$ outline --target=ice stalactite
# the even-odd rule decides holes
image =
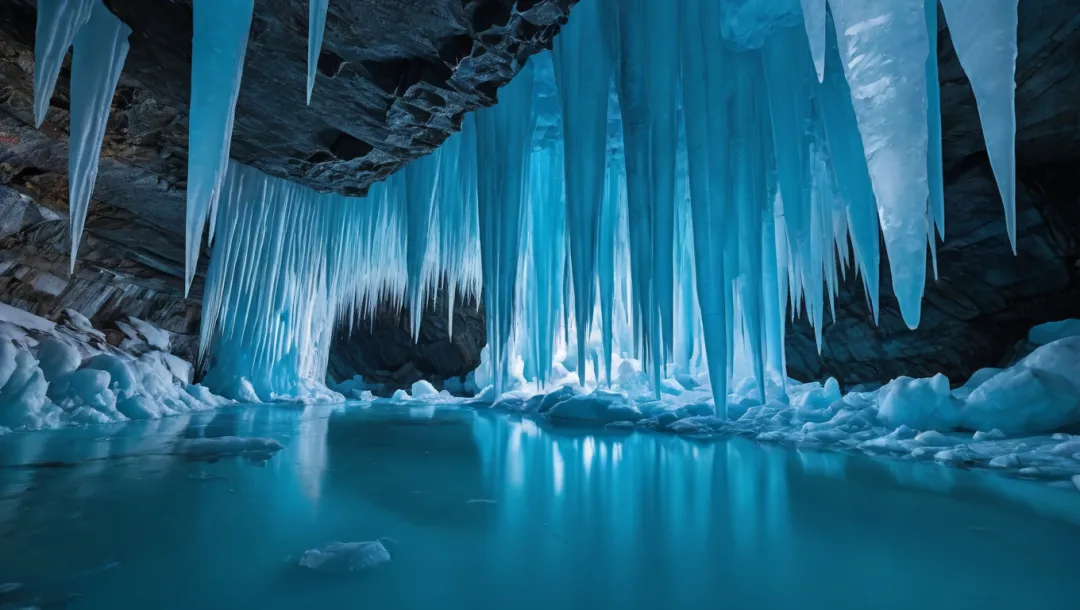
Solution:
[[[404,172],[404,180],[399,183],[405,190],[404,197],[406,209],[407,245],[406,243],[408,280],[407,295],[407,303],[410,312],[411,331],[414,339],[418,338],[420,323],[427,294],[427,288],[431,283],[432,278],[425,275],[425,271],[432,267],[424,264],[428,253],[429,240],[435,208],[435,198],[438,180],[441,152],[438,150],[407,165]]]
[[[971,83],[977,103],[988,154],[1004,207],[1008,235],[1012,249],[1016,253],[1015,168],[1015,143],[1016,127],[1015,104],[1015,75],[1017,54],[1018,0],[941,0],[942,5],[959,61]]]
[[[730,281],[725,263],[725,253],[728,237],[726,225],[732,209],[729,192],[730,178],[728,151],[728,103],[729,97],[726,54],[720,32],[717,5],[709,0],[681,0],[681,71],[690,199],[693,230],[695,279],[704,346],[708,357],[708,370],[719,416],[724,414],[728,383],[729,326],[728,320]]]
[[[824,79],[826,44],[827,0],[801,0],[804,24],[819,83]]]
[[[941,103],[940,97],[938,61],[938,0],[925,0],[925,15],[928,38],[928,55],[926,61],[928,148],[928,179],[929,197],[928,208],[932,224],[927,238],[933,249],[936,245],[934,229],[938,238],[944,238],[945,233],[944,200],[944,170],[943,165]]]
[[[306,98],[306,103],[310,105],[312,93],[315,82],[315,77],[322,46],[329,0],[309,0],[308,46],[307,63]]]
[[[70,271],[73,273],[89,204],[97,175],[100,153],[112,99],[129,47],[128,40],[131,30],[99,1],[93,3],[91,18],[80,30],[74,41],[70,103],[69,202],[71,248]]]
[[[893,287],[905,324],[914,330],[919,324],[926,271],[928,181],[926,63],[928,45],[924,0],[830,0],[846,77],[851,88],[853,104],[863,142],[892,274]]]
[[[191,98],[189,112],[188,165],[185,253],[185,295],[189,289],[195,272],[207,219],[216,213],[228,165],[236,103],[238,97],[252,16],[254,0],[195,0],[193,4],[193,24]]]
[[[528,356],[533,363],[538,380],[542,383],[547,381],[553,364],[553,352],[562,294],[562,274],[564,265],[565,247],[566,206],[563,196],[563,156],[561,143],[532,152],[531,156],[529,208],[531,228],[530,256],[532,284],[527,292],[528,297],[535,300],[532,308],[533,320],[529,323],[532,351]]]
[[[931,67],[932,0],[837,0],[777,3],[740,2],[737,11],[715,0],[582,0],[557,39],[554,54],[538,56],[499,92],[499,103],[466,116],[462,133],[357,199],[322,194],[234,165],[222,194],[204,310],[204,355],[215,390],[258,398],[327,396],[321,384],[331,328],[383,304],[417,310],[440,286],[484,301],[488,341],[485,374],[499,394],[528,382],[608,383],[619,392],[648,383],[654,391],[678,391],[667,376],[710,384],[718,414],[725,415],[730,387],[760,399],[785,400],[784,341],[786,320],[806,315],[821,349],[825,324],[837,315],[836,297],[850,272],[864,285],[869,309],[878,317],[882,233],[903,318],[910,327],[918,322],[928,246],[934,248],[944,216],[934,198],[935,77]],[[994,129],[1013,130],[1012,114],[999,112],[1012,64],[988,69],[978,62],[985,53],[1008,57],[1008,41],[987,51],[969,48],[964,65],[975,84],[992,158],[1003,158]],[[994,31],[1016,29],[997,13],[984,27]]]
[[[528,156],[532,141],[532,120],[531,107],[533,92],[532,68],[528,64],[514,80],[500,91],[500,103],[493,107],[479,110],[476,114],[477,143],[479,236],[483,274],[482,290],[488,341],[496,391],[501,392],[506,384],[510,355],[507,350],[513,325],[523,202]]]
[[[89,20],[94,6],[100,0],[38,0],[34,52],[34,107],[35,127],[40,128],[44,122],[59,73],[68,50],[72,45],[81,27]]]
[[[577,338],[578,364],[583,368],[580,379],[583,384],[587,337],[595,303],[596,251],[604,189],[608,98],[611,74],[612,54],[605,26],[608,17],[603,0],[585,0],[577,5],[569,21],[563,28],[556,40],[554,52],[556,75],[562,106],[567,221]]]

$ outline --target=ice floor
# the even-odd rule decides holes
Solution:
[[[1080,543],[1080,493],[1044,484],[933,464],[764,445],[737,438],[703,443],[653,432],[555,427],[540,420],[418,403],[412,408],[382,404],[296,408],[273,406],[235,407],[156,420],[0,435],[0,608],[140,609],[341,608],[401,609],[700,608],[900,608],[1060,609],[1075,604],[1075,555]],[[325,561],[330,543],[374,542]]]

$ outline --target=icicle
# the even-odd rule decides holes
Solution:
[[[69,174],[69,204],[71,245],[70,272],[73,273],[89,204],[96,180],[100,153],[112,99],[129,47],[127,39],[132,31],[99,1],[94,3],[90,19],[80,30],[74,41],[71,84]]]
[[[929,233],[929,239],[933,252],[934,236],[934,228],[940,238],[944,238],[944,177],[942,143],[942,125],[938,60],[938,0],[925,0],[925,15],[928,38],[928,55],[926,61],[928,146],[928,166],[929,210],[932,223]]]
[[[205,224],[208,216],[215,213],[228,163],[236,102],[238,97],[253,9],[253,0],[193,0],[193,21],[191,99],[189,115],[189,139],[185,257],[185,296],[189,290],[195,272]]]
[[[555,41],[554,56],[562,108],[568,229],[575,309],[578,361],[583,385],[586,340],[595,302],[596,243],[603,197],[608,97],[612,57],[604,36],[606,16],[600,0],[584,0],[578,5]]]
[[[711,0],[681,0],[682,91],[686,131],[688,167],[697,289],[703,336],[717,415],[726,416],[728,379],[730,278],[726,271],[725,252],[727,238],[726,225],[730,216],[727,189],[729,184],[727,118],[727,64],[720,34],[717,7]]]
[[[505,387],[508,364],[507,348],[511,333],[518,264],[523,188],[527,175],[527,155],[532,137],[531,107],[533,82],[531,65],[527,65],[500,93],[500,103],[491,108],[485,108],[476,112],[477,138],[478,196],[479,229],[483,275],[483,295],[487,333],[496,392],[501,393]]]
[[[828,0],[801,0],[804,24],[819,83],[823,81],[825,68],[826,28],[827,14],[826,4]]]
[[[852,96],[843,71],[833,24],[827,22],[827,57],[825,78],[820,89],[822,116],[827,134],[839,191],[847,209],[848,223],[855,258],[865,283],[867,295],[876,325],[879,315],[879,282],[880,272],[879,225],[876,201],[867,166],[863,143],[852,104]]]
[[[924,0],[830,0],[847,80],[851,87],[852,101],[863,141],[892,273],[893,288],[905,323],[912,329],[918,326],[926,272],[928,179],[927,160],[926,63],[928,48]]]
[[[604,379],[609,386],[611,383],[612,351],[613,334],[612,318],[615,290],[615,241],[617,229],[619,196],[622,182],[620,159],[608,157],[607,174],[598,230],[597,263],[602,340],[601,340],[604,359]],[[598,383],[601,376],[597,370]]]
[[[73,43],[80,28],[89,20],[96,0],[38,0],[35,35],[34,58],[34,105],[35,127],[40,128],[44,121],[55,86],[65,55]]]
[[[418,339],[427,290],[434,278],[424,273],[429,244],[429,235],[434,208],[441,153],[437,151],[415,160],[405,167],[404,194],[406,216],[407,238],[406,248],[408,281],[407,286],[407,302],[411,327],[411,333],[414,340]]]
[[[306,103],[310,105],[317,67],[322,45],[329,0],[309,0],[308,47],[307,78],[306,85]]]
[[[1015,179],[1015,143],[1016,127],[1015,104],[1015,75],[1017,52],[1018,0],[941,0],[942,5],[959,61],[971,83],[977,103],[988,153],[1005,210],[1006,224],[1012,250],[1016,253]]]
[[[531,244],[531,259],[533,266],[533,286],[529,294],[534,304],[533,310],[532,339],[538,379],[542,382],[546,382],[551,371],[559,308],[562,298],[562,280],[565,240],[566,208],[562,193],[563,163],[561,145],[557,144],[532,153],[530,182]]]

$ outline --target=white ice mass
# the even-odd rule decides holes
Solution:
[[[219,407],[232,402],[212,393],[203,386],[192,384],[190,364],[169,353],[168,333],[140,320],[128,318],[140,331],[132,331],[121,348],[114,347],[78,312],[65,310],[62,323],[55,323],[0,303],[0,432],[24,429],[55,428],[68,425],[118,422],[133,419],[149,419]]]
[[[489,342],[483,367],[473,375],[482,403],[574,421],[628,422],[693,434],[744,433],[759,439],[897,453],[920,459],[1079,474],[1071,437],[1032,436],[1080,424],[1076,330],[1070,322],[1031,330],[1036,350],[1006,370],[984,369],[956,390],[945,377],[893,380],[878,391],[841,394],[836,382],[801,384],[786,377],[783,346],[786,319],[806,315],[820,335],[846,272],[860,277],[875,320],[879,309],[879,239],[882,235],[903,320],[913,328],[919,323],[928,248],[944,235],[936,49],[938,4],[931,0],[581,0],[549,52],[536,55],[500,93],[498,105],[472,113],[445,145],[356,198],[314,191],[227,160],[252,11],[252,0],[196,1],[193,48],[186,275],[192,278],[207,221],[213,246],[205,294],[201,351],[208,387],[233,399],[327,401],[372,394],[360,379],[327,389],[325,379],[331,331],[384,303],[417,309],[442,287],[483,299]],[[1011,239],[1015,240],[1014,185],[1016,0],[941,0],[962,67],[973,85]],[[111,359],[71,358],[51,346],[38,355],[4,344],[7,395],[43,421],[59,410],[42,388],[51,374],[100,419],[166,413],[177,404],[168,384],[126,385]],[[87,19],[49,9],[39,13],[37,101],[49,98],[52,68]],[[328,2],[312,0],[309,15],[307,94],[310,102]],[[73,148],[73,167],[93,166],[97,148]],[[432,401],[449,400],[420,385],[412,393]],[[94,68],[110,76],[122,53]]]

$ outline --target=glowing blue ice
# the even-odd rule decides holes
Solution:
[[[90,19],[75,38],[72,64],[69,171],[69,207],[71,246],[70,269],[73,272],[87,212],[97,175],[100,152],[113,96],[129,47],[128,40],[131,30],[99,1],[94,3]]]
[[[34,70],[34,107],[35,127],[40,128],[44,121],[55,86],[65,55],[73,43],[80,28],[89,20],[95,0],[38,0],[37,5],[37,15],[34,52],[35,65]]]
[[[307,63],[306,104],[310,105],[312,93],[315,82],[315,77],[323,40],[328,4],[328,0],[309,0],[308,58]]]
[[[207,218],[215,213],[220,198],[228,164],[236,102],[238,97],[252,15],[254,0],[195,0],[193,6],[193,22],[191,100],[189,114],[188,167],[185,254],[185,295],[189,289],[195,272]]]

